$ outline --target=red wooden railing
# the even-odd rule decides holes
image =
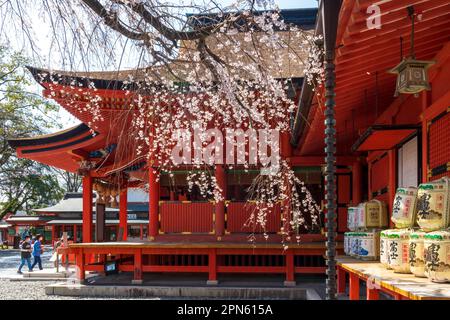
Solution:
[[[159,207],[160,219],[160,233],[214,233],[214,204],[210,202],[161,202]]]
[[[265,230],[262,229],[260,225],[254,226],[248,223],[249,218],[253,211],[256,216],[255,204],[250,202],[229,202],[226,209],[226,229],[227,233],[243,233],[256,232],[260,233],[264,231],[268,233],[275,233],[280,231],[281,221],[281,206],[277,204],[274,208],[269,209],[266,217],[267,219],[266,223]]]
[[[217,281],[217,273],[285,273],[287,282],[295,281],[295,274],[302,273],[325,273],[325,261],[323,257],[326,249],[323,243],[314,243],[299,245],[292,245],[288,250],[284,250],[280,245],[268,245],[246,246],[242,244],[230,244],[225,245],[219,244],[207,247],[196,244],[180,246],[173,246],[150,244],[145,244],[130,246],[125,244],[119,245],[113,244],[109,245],[81,244],[72,245],[67,248],[59,248],[58,252],[62,254],[76,254],[77,278],[84,281],[86,271],[104,271],[104,263],[92,263],[88,257],[97,256],[108,256],[108,259],[117,261],[120,271],[135,273],[132,278],[136,281],[142,281],[144,272],[193,272],[208,273],[208,281]],[[338,252],[342,254],[342,246],[339,244]]]

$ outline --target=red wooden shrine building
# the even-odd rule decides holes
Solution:
[[[449,174],[450,145],[447,141],[450,129],[450,4],[445,0],[396,0],[379,2],[382,27],[369,29],[367,8],[375,1],[357,0],[343,0],[339,14],[336,45],[336,88],[337,168],[338,242],[346,230],[347,205],[374,198],[386,201],[389,208],[397,187],[413,185]],[[279,237],[280,213],[276,207],[268,220],[269,242],[259,235],[254,246],[246,240],[250,231],[243,226],[248,216],[251,205],[245,206],[245,189],[253,175],[237,170],[226,170],[220,165],[215,166],[215,176],[225,195],[225,201],[216,203],[200,201],[196,194],[187,194],[184,187],[173,188],[163,174],[159,182],[147,163],[138,163],[131,159],[120,168],[137,180],[144,178],[149,185],[149,211],[148,242],[127,242],[126,187],[120,194],[119,224],[123,231],[119,242],[94,242],[92,214],[92,192],[94,180],[103,178],[107,171],[91,173],[83,178],[83,208],[82,243],[70,245],[69,251],[76,254],[80,279],[84,279],[86,270],[103,271],[104,265],[91,257],[99,255],[117,259],[119,270],[133,272],[135,282],[142,282],[144,272],[199,272],[208,274],[209,283],[214,284],[221,273],[285,273],[287,284],[292,284],[296,274],[325,272],[325,237],[322,230],[316,230],[302,235],[300,244],[291,243],[286,251],[282,250]],[[124,78],[121,72],[79,73],[57,72],[56,82],[38,75],[47,71],[30,69],[44,88],[44,95],[53,99],[84,123],[78,126],[52,135],[9,141],[17,150],[18,155],[71,171],[77,171],[79,162],[107,148],[106,137],[118,135],[107,124],[126,111],[127,96],[119,89]],[[310,86],[305,82],[297,88],[296,101],[299,106],[293,122],[293,134],[281,136],[281,156],[288,159],[317,201],[321,202],[324,196],[322,167],[324,163],[324,127],[323,102],[317,100]],[[410,43],[411,21],[406,8],[412,5],[420,17],[415,24],[414,50],[417,59],[435,61],[428,71],[431,90],[421,92],[418,96],[402,94],[395,98],[396,76],[387,72],[398,64],[407,54]],[[86,103],[79,93],[91,90],[82,85],[75,90],[70,87],[70,82],[85,83],[86,76],[96,84],[96,94],[102,96],[101,111],[106,125],[96,127],[94,136],[87,125],[94,115],[81,111],[66,101],[79,98],[78,104]],[[317,10],[291,10],[290,15],[305,19],[315,17]],[[323,32],[323,21],[319,10],[313,30],[317,35]]]

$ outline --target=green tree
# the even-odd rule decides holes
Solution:
[[[32,209],[52,204],[61,199],[64,191],[61,187],[56,176],[48,166],[26,159],[18,159],[13,149],[8,144],[7,139],[13,137],[28,137],[46,133],[50,127],[57,123],[53,117],[58,107],[46,101],[40,96],[29,91],[31,80],[23,66],[26,64],[26,59],[18,53],[12,53],[5,47],[0,46],[0,218],[9,212],[15,212],[19,210],[24,210],[28,212]]]

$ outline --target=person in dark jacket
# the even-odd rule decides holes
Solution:
[[[43,236],[39,234],[36,236],[36,240],[33,244],[33,248],[32,253],[34,260],[33,265],[32,263],[31,269],[33,269],[36,264],[38,264],[40,270],[43,270],[41,258],[41,255],[43,251],[42,240],[43,242]]]
[[[22,274],[21,268],[27,263],[28,268],[30,272],[32,271],[31,260],[31,254],[32,250],[30,240],[30,236],[25,236],[25,238],[23,242],[22,242],[20,246],[21,258],[21,263],[17,272],[17,273]]]

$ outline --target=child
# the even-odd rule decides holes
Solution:
[[[33,264],[31,267],[32,270],[36,264],[38,264],[40,270],[43,270],[41,258],[41,254],[43,251],[43,247],[41,243],[43,239],[43,236],[39,234],[36,236],[36,240],[33,245],[33,250],[32,252],[34,260]]]
[[[27,263],[28,268],[30,272],[32,271],[31,260],[31,253],[32,249],[31,248],[30,237],[31,236],[27,235],[20,245],[21,257],[21,263],[17,272],[17,273],[22,274],[21,268]]]

